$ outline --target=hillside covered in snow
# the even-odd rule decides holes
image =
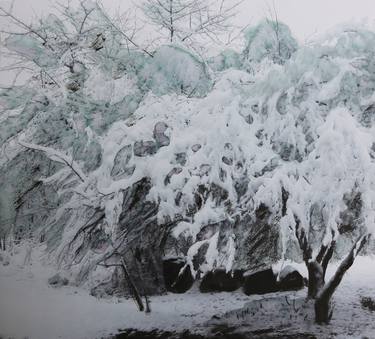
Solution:
[[[285,24],[266,20],[244,32],[242,50],[225,49],[216,56],[207,57],[181,43],[164,44],[147,51],[130,42],[99,7],[85,7],[90,14],[78,28],[86,12],[70,10],[67,21],[51,14],[34,30],[39,34],[11,35],[5,41],[6,48],[37,70],[27,83],[0,90],[0,244],[5,252],[14,244],[44,244],[44,261],[67,275],[72,284],[86,288],[95,296],[125,296],[134,293],[123,281],[133,281],[142,295],[158,295],[174,289],[183,292],[209,273],[219,271],[232,276],[272,266],[285,260],[302,262],[305,257],[297,236],[301,225],[316,256],[322,245],[335,244],[333,259],[345,258],[359,236],[373,232],[375,213],[375,31],[360,27],[342,27],[309,44],[300,45]],[[176,281],[169,282],[168,264],[173,266]],[[365,253],[373,252],[373,242],[364,244]]]

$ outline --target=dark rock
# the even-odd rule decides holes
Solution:
[[[203,278],[200,285],[200,290],[202,293],[213,292],[222,292],[220,291],[230,292],[234,291],[241,287],[243,282],[243,272],[241,271],[228,272],[228,273],[224,270],[216,270],[207,273]]]
[[[135,156],[142,157],[149,156],[147,155],[152,155],[156,153],[158,148],[156,142],[152,141],[140,141],[134,143],[134,147],[133,151]]]
[[[156,141],[158,147],[168,146],[170,144],[170,140],[169,137],[164,134],[167,129],[168,129],[168,125],[163,122],[159,122],[154,126],[153,136]]]
[[[55,287],[59,287],[68,285],[69,281],[67,278],[61,276],[60,273],[55,274],[55,275],[48,279],[48,284]]]
[[[302,275],[296,270],[293,267],[289,266],[285,266],[280,273],[279,278],[278,286],[279,290],[283,291],[296,290],[302,289],[304,286],[304,280]]]
[[[174,293],[184,293],[190,289],[194,283],[194,279],[192,275],[189,267],[186,267],[184,271],[179,275],[181,270],[185,265],[185,261],[181,259],[168,259],[163,261],[163,269],[165,285],[167,290]]]
[[[278,288],[276,278],[273,272],[272,268],[267,268],[265,269],[259,270],[253,273],[245,274],[244,279],[243,291],[246,295],[259,294],[263,294],[270,293],[278,291]]]

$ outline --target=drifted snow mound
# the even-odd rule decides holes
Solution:
[[[367,227],[374,224],[375,189],[374,142],[374,44],[365,44],[375,36],[371,31],[339,32],[336,39],[328,39],[309,47],[298,47],[289,36],[289,30],[281,24],[280,31],[285,33],[285,46],[289,46],[281,61],[255,54],[261,41],[268,49],[268,29],[260,25],[253,33],[243,54],[249,56],[245,69],[217,71],[208,76],[204,65],[188,53],[171,46],[161,47],[153,57],[127,63],[124,57],[109,70],[102,64],[83,71],[82,82],[76,91],[64,88],[64,97],[56,99],[59,94],[45,91],[49,101],[28,114],[32,120],[21,132],[13,127],[11,136],[17,140],[16,145],[7,139],[2,148],[5,174],[0,177],[0,184],[16,180],[24,168],[29,169],[30,189],[23,193],[16,215],[16,229],[23,225],[21,217],[27,214],[27,200],[52,203],[37,225],[30,218],[27,225],[47,242],[51,256],[62,266],[70,270],[77,283],[95,287],[101,286],[108,294],[124,288],[124,261],[130,275],[140,286],[141,295],[166,292],[163,261],[175,258],[184,263],[179,272],[182,276],[188,269],[195,280],[218,268],[225,271],[246,270],[274,263],[282,258],[302,259],[294,238],[295,214],[301,220],[313,245],[320,245],[327,228],[341,234],[335,255],[340,256],[357,236]],[[10,106],[7,119],[13,123],[9,115],[18,116],[17,108]],[[26,156],[36,160],[36,154],[42,158],[39,165],[26,161]],[[60,127],[57,132],[47,128],[49,123]],[[274,42],[268,50],[276,51]],[[11,101],[8,92],[4,101]],[[255,65],[249,73],[248,65]]]

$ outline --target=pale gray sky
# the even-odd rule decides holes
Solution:
[[[275,5],[279,20],[287,24],[291,29],[295,37],[301,42],[312,39],[330,29],[340,23],[355,22],[362,22],[366,21],[375,27],[375,0],[245,0],[240,7],[236,25],[245,26],[249,24],[253,25],[269,14],[269,7]],[[35,18],[49,13],[53,8],[53,4],[56,0],[15,0],[14,13],[26,21],[31,21]],[[102,0],[104,7],[110,11],[115,11],[119,8],[125,10],[134,4],[141,3],[137,0]],[[0,75],[0,86],[9,82],[8,76],[2,72]],[[9,4],[10,0],[0,0],[1,5]],[[4,18],[0,18],[0,27],[4,27]],[[2,52],[0,48],[0,65],[5,61],[1,56]],[[68,0],[58,0],[62,3],[68,3]],[[69,0],[73,4],[79,0]],[[235,2],[236,0],[226,0]]]
[[[375,0],[274,0],[275,6],[277,10],[280,20],[289,25],[294,35],[301,41],[316,33],[322,33],[333,26],[343,22],[363,20],[367,18],[370,22],[375,20]],[[245,0],[241,7],[238,19],[238,24],[243,25],[257,22],[267,14],[267,8],[274,2],[271,0]],[[15,12],[25,19],[48,12],[52,6],[53,0],[15,0]],[[116,9],[120,6],[124,9],[139,1],[125,0],[101,0],[106,8]],[[0,4],[9,3],[9,0],[0,0]],[[68,1],[60,0],[62,3]],[[73,4],[75,0],[70,0]]]

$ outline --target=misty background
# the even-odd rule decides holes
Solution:
[[[238,8],[238,14],[233,22],[239,27],[255,25],[265,17],[269,17],[272,11],[276,12],[279,20],[289,26],[293,34],[300,43],[307,43],[317,38],[337,25],[349,22],[374,26],[375,18],[375,4],[373,0],[290,0],[244,0]],[[79,2],[75,0],[63,1],[49,0],[14,0],[13,5],[13,14],[28,23],[35,22],[38,18],[52,12],[57,12],[56,7],[57,2],[64,5],[69,3],[73,5]],[[140,2],[129,0],[102,0],[101,2],[110,15],[115,15],[136,8]],[[141,40],[149,35],[153,27],[148,27],[142,15],[141,10],[135,10],[132,14],[137,16],[142,28],[138,34],[136,39]],[[13,72],[3,71],[0,75],[0,86],[8,86],[13,80],[14,76]],[[9,61],[4,52],[4,47],[0,43],[0,65],[4,67]],[[0,16],[0,30],[11,30],[10,21]],[[0,5],[9,8],[11,1],[0,1]],[[17,78],[17,84],[27,79],[27,75]],[[5,34],[1,33],[0,38],[4,40]],[[236,0],[229,0],[228,2],[236,3]],[[239,38],[237,42],[242,43]]]

